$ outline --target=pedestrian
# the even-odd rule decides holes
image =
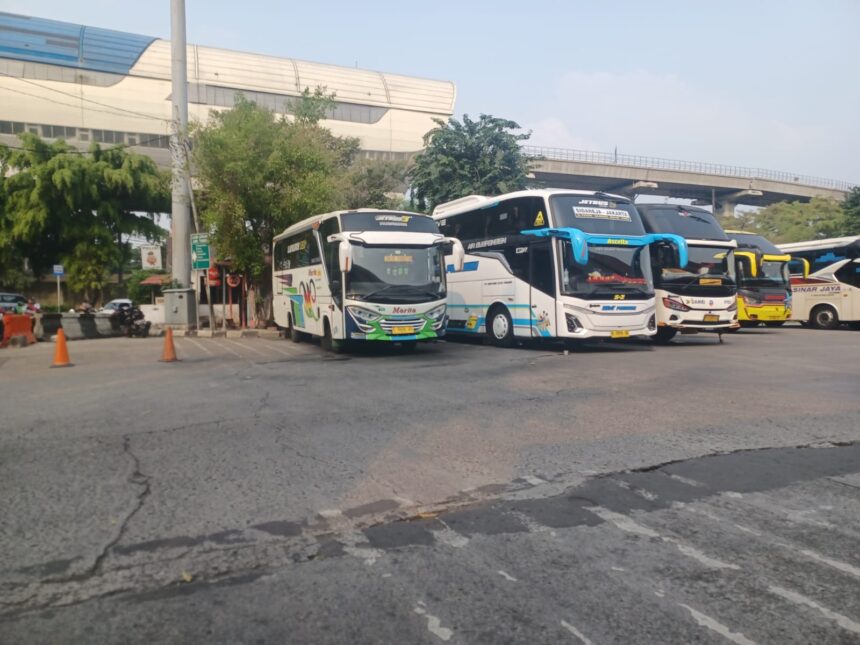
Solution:
[[[30,315],[34,315],[40,313],[40,305],[32,297],[28,299],[26,307],[26,313]]]

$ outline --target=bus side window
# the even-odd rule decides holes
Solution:
[[[851,286],[860,288],[860,262],[855,261],[849,262],[836,271],[834,275],[840,281]]]

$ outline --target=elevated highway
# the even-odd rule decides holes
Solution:
[[[736,205],[763,206],[781,201],[808,201],[813,197],[826,197],[841,201],[854,185],[849,182],[763,169],[635,156],[556,148],[524,146],[524,150],[532,159],[532,177],[540,184],[556,187],[690,199],[700,204],[711,205],[724,212],[731,212]]]

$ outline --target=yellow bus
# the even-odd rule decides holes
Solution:
[[[735,256],[738,291],[738,321],[742,327],[755,327],[762,323],[767,326],[780,326],[790,319],[792,298],[789,271],[789,263],[792,259],[792,255],[786,254],[771,242],[762,236],[748,232],[727,230],[726,234],[738,244]],[[808,276],[808,264],[804,264],[804,274]]]

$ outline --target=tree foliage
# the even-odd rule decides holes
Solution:
[[[842,206],[835,200],[817,197],[808,202],[779,202],[755,211],[744,211],[732,217],[724,218],[722,223],[725,228],[735,228],[759,233],[775,243],[786,243],[834,237],[843,234],[845,227],[845,214]]]
[[[417,155],[409,175],[413,195],[420,209],[431,209],[438,204],[471,194],[495,195],[524,188],[527,180],[528,162],[518,143],[529,138],[531,133],[516,133],[521,127],[513,121],[482,114],[476,122],[464,114],[462,122],[452,118],[447,123],[436,119],[437,127],[425,135],[425,150]]]
[[[194,158],[203,187],[201,215],[220,255],[232,259],[235,268],[259,280],[265,273],[274,236],[292,223],[336,207],[339,195],[339,177],[351,163],[358,149],[358,140],[337,138],[317,123],[323,98],[305,92],[302,104],[294,110],[304,116],[292,120],[277,117],[274,113],[238,95],[233,110],[212,113],[208,124],[197,127],[194,133]]]
[[[843,235],[860,235],[860,187],[854,187],[846,197],[842,204],[842,208],[844,213],[844,218]]]
[[[49,144],[31,133],[21,134],[21,148],[3,152],[3,180],[0,184],[0,256],[0,283],[20,283],[22,273],[37,278],[44,276],[54,263],[66,264],[70,287],[94,299],[107,281],[107,271],[120,265],[128,251],[128,235],[143,235],[151,239],[157,239],[163,232],[153,221],[153,214],[165,210],[169,202],[169,189],[166,175],[160,172],[151,159],[127,151],[121,147],[105,149],[94,143],[88,153],[83,153],[60,140]]]
[[[343,177],[341,193],[341,207],[349,209],[354,208],[363,208],[398,209],[402,207],[403,203],[407,169],[406,163],[398,161],[383,161],[361,160],[354,163],[347,171]]]

